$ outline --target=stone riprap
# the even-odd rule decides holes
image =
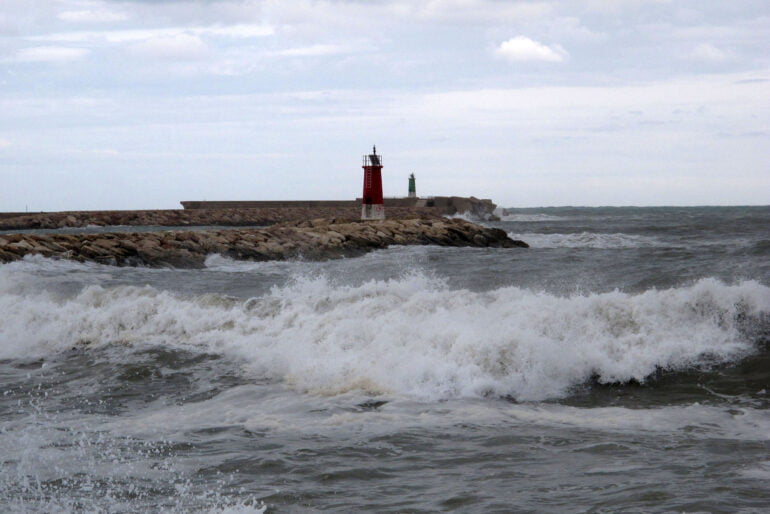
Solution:
[[[320,207],[296,208],[295,207],[211,209],[163,210],[110,211],[80,211],[25,214],[8,217],[0,217],[0,230],[53,229],[69,227],[107,226],[249,226],[270,225],[283,222],[301,221],[318,218],[330,218],[354,220],[360,218],[360,206],[352,203],[350,207]],[[410,207],[396,207],[388,210],[388,217],[393,218],[426,217],[437,217],[441,214],[434,209]]]
[[[428,245],[484,247],[527,247],[525,242],[511,240],[503,230],[484,227],[459,219],[423,218],[419,219],[395,219],[379,221],[357,221],[318,219],[274,225],[266,228],[107,233],[91,234],[0,234],[0,262],[14,261],[32,254],[123,266],[142,265],[159,267],[168,266],[183,268],[203,267],[207,255],[220,254],[236,259],[253,260],[277,260],[293,258],[302,258],[314,260],[360,255],[371,250],[384,248],[390,245]]]

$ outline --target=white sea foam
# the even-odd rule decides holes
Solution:
[[[510,394],[517,398],[534,400],[567,395],[570,388],[595,375],[603,382],[643,380],[659,368],[677,369],[709,362],[737,360],[751,350],[751,343],[741,336],[735,320],[739,314],[749,317],[770,312],[770,288],[751,281],[729,286],[714,279],[704,279],[692,286],[632,295],[619,292],[561,297],[508,286],[485,293],[448,289],[442,282],[417,273],[397,280],[370,281],[358,286],[338,286],[323,277],[299,279],[264,296],[244,301],[213,294],[185,298],[150,287],[121,286],[107,289],[93,284],[67,300],[25,286],[8,266],[0,266],[0,358],[39,356],[68,349],[74,345],[149,344],[218,352],[241,359],[249,371],[284,381],[298,390],[332,395],[353,390],[395,393],[417,398],[449,398]]]
[[[564,221],[570,218],[539,213],[534,214],[510,214],[501,216],[501,221],[520,222],[545,222]]]
[[[462,219],[466,221],[474,222],[485,221],[489,220],[494,214],[488,214],[480,215],[473,213],[469,211],[466,211],[462,213],[457,213],[450,215],[446,215],[443,217],[450,219]]]
[[[600,249],[657,247],[664,246],[662,242],[652,237],[618,233],[608,234],[583,232],[570,234],[514,233],[508,233],[509,237],[526,241],[533,248],[596,248]]]
[[[272,273],[283,273],[295,269],[299,270],[303,267],[307,267],[316,263],[297,260],[280,260],[260,261],[238,260],[227,257],[220,254],[210,254],[205,260],[205,266],[207,270],[226,272],[249,272]]]
[[[748,468],[741,471],[741,475],[746,478],[752,479],[761,480],[765,483],[770,479],[770,461],[763,461],[765,462],[760,462],[754,466]]]
[[[605,407],[585,408],[547,402],[530,402],[503,405],[499,402],[458,399],[432,403],[426,403],[392,395],[384,395],[385,404],[377,410],[359,411],[350,408],[368,398],[365,393],[353,391],[333,397],[316,397],[312,399],[312,409],[308,409],[308,397],[277,387],[267,390],[262,386],[244,385],[229,389],[214,397],[198,402],[173,405],[161,401],[147,409],[122,418],[108,418],[98,427],[100,431],[122,437],[152,438],[161,434],[168,440],[184,440],[189,431],[222,427],[241,426],[252,432],[273,432],[305,434],[309,431],[325,438],[347,439],[361,433],[371,437],[383,436],[410,426],[442,432],[450,431],[459,424],[470,425],[500,426],[507,430],[530,430],[534,427],[576,428],[613,434],[675,434],[692,439],[722,439],[765,441],[770,429],[770,414],[766,409],[746,407],[737,408],[697,403],[651,408]]]
[[[54,513],[87,512],[143,512],[159,488],[172,487],[176,494],[165,499],[162,510],[158,508],[151,510],[170,513],[195,512],[260,514],[268,508],[256,498],[241,494],[234,498],[226,489],[228,477],[208,482],[208,489],[202,490],[184,476],[189,466],[168,450],[168,442],[114,437],[111,433],[93,428],[122,417],[84,416],[76,410],[52,413],[32,412],[28,417],[0,424],[0,500],[3,512],[19,513],[38,512]]]
[[[550,426],[578,427],[585,429],[611,432],[644,433],[686,433],[694,439],[723,438],[745,440],[766,440],[770,423],[770,416],[766,410],[749,408],[729,409],[722,406],[702,405],[697,403],[681,406],[670,406],[647,409],[631,409],[624,407],[595,407],[590,409],[543,403],[522,405],[510,410],[508,414],[511,420],[524,424],[538,424]]]
[[[463,212],[465,213],[457,213],[449,215],[449,214],[444,215],[445,218],[452,219],[462,219],[468,221],[479,221],[473,217],[471,213],[467,212]]]
[[[304,276],[321,274],[326,270],[338,270],[345,268],[347,277],[356,274],[360,274],[363,281],[367,277],[376,277],[378,273],[389,270],[396,274],[404,274],[417,267],[422,267],[427,260],[430,249],[426,246],[403,246],[395,245],[388,248],[370,252],[362,256],[351,259],[344,258],[339,260],[321,261],[288,260],[278,261],[256,261],[238,260],[217,254],[209,255],[205,261],[206,270],[221,273],[257,273],[261,275],[288,276],[304,275]]]

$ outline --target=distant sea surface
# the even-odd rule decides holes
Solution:
[[[0,266],[0,511],[5,512],[535,512],[767,512],[770,507],[770,207],[695,207],[691,208],[560,208],[514,209],[493,225],[530,244],[530,249],[395,247],[356,258],[317,262],[241,262],[213,255],[201,270],[122,268],[33,257]]]

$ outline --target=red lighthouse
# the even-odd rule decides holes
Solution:
[[[374,146],[372,154],[363,156],[363,166],[364,172],[362,209],[361,220],[368,220],[385,219],[385,215],[382,188],[382,157],[376,154],[376,146]]]

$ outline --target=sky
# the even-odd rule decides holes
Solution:
[[[145,0],[0,0],[0,211],[180,208],[180,200],[269,200],[352,199],[362,194],[361,157],[375,144],[382,157],[385,196],[406,196],[409,173],[415,173],[419,196],[457,195],[490,198],[503,207],[631,205],[770,205],[770,2],[764,0]]]

